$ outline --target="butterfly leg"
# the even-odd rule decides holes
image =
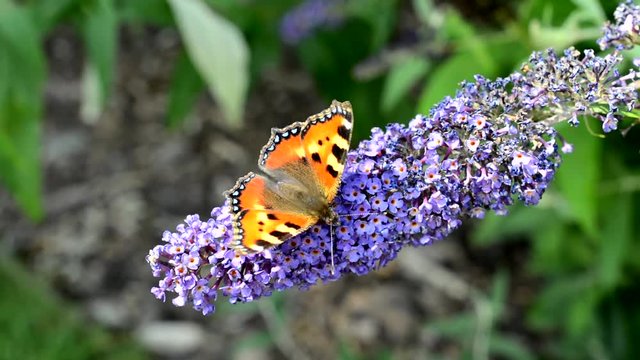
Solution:
[[[331,275],[334,275],[335,273],[334,253],[334,238],[333,234],[334,230],[333,227],[333,223],[330,223],[330,246],[331,266]]]

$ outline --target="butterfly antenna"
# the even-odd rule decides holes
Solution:
[[[334,249],[333,232],[333,224],[330,224],[330,246],[331,266],[331,275],[334,275],[335,273],[334,253]]]
[[[343,214],[339,214],[337,215],[341,217],[350,216],[362,216],[377,215],[381,214],[381,212],[364,212],[366,213],[353,213]]]

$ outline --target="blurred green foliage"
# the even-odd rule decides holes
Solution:
[[[451,6],[435,6],[432,0],[353,0],[343,9],[344,21],[334,27],[319,29],[294,46],[285,46],[280,39],[279,22],[296,1],[175,0],[36,0],[24,1],[0,0],[0,179],[27,215],[36,220],[43,218],[40,154],[43,87],[47,76],[42,41],[60,24],[71,24],[85,43],[86,59],[83,83],[83,117],[96,120],[113,90],[116,63],[118,28],[123,25],[169,27],[179,29],[185,49],[175,62],[166,117],[168,127],[177,128],[183,123],[199,95],[208,88],[231,126],[240,126],[247,95],[264,70],[281,65],[291,54],[312,77],[319,93],[327,99],[351,100],[358,119],[355,142],[366,137],[371,127],[391,122],[406,122],[417,113],[428,113],[430,107],[455,91],[461,80],[471,80],[476,73],[492,79],[518,69],[532,51],[554,46],[559,51],[571,45],[594,48],[604,19],[610,15],[618,2],[591,0],[530,0],[510,2],[505,11],[472,20]],[[527,331],[546,335],[544,348],[529,347],[507,333],[505,309],[513,279],[504,271],[497,273],[491,294],[475,294],[473,311],[425,325],[427,330],[461,344],[466,358],[474,358],[480,340],[486,356],[527,360],[539,356],[555,358],[634,358],[640,351],[637,335],[640,330],[640,309],[634,304],[640,293],[640,256],[639,216],[640,164],[637,145],[640,141],[637,129],[632,129],[625,138],[613,133],[602,139],[584,127],[558,129],[575,147],[574,153],[566,155],[556,179],[537,208],[514,207],[507,217],[490,216],[478,222],[472,236],[474,247],[490,248],[515,242],[529,244],[528,262],[520,265],[540,280],[532,307],[527,310],[525,322]],[[487,338],[479,340],[474,335],[479,323],[489,324]],[[343,358],[358,358],[349,348],[343,348]],[[264,334],[255,334],[261,344],[272,339]],[[415,15],[409,26],[404,21],[407,12]],[[487,318],[481,318],[482,309],[489,309]]]
[[[72,308],[57,299],[54,293],[42,282],[26,272],[21,265],[5,256],[0,256],[0,326],[3,334],[0,338],[0,359],[49,359],[53,360],[88,359],[145,359],[146,355],[130,340],[110,334],[91,325],[83,324],[81,318],[74,313]]]
[[[0,50],[0,86],[0,179],[14,195],[17,201],[33,219],[39,219],[43,217],[41,191],[41,177],[39,164],[42,106],[41,94],[45,78],[45,57],[40,48],[43,34],[38,30],[28,8],[19,7],[6,0],[0,0]]]

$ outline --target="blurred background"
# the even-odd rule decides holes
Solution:
[[[479,73],[491,79],[517,71],[534,49],[594,48],[603,22],[611,18],[617,2],[592,0],[453,0],[269,0],[0,0],[0,351],[0,359],[462,359],[636,359],[640,354],[640,281],[640,195],[640,133],[636,127],[623,136],[616,132],[600,138],[598,122],[588,119],[578,128],[558,128],[576,149],[566,156],[553,184],[537,207],[514,206],[508,216],[469,221],[448,239],[424,248],[405,249],[392,265],[363,277],[350,277],[303,292],[291,290],[251,304],[228,305],[220,298],[217,312],[209,317],[156,300],[148,290],[157,283],[144,260],[148,250],[160,242],[162,231],[176,227],[189,213],[206,218],[212,207],[224,204],[222,195],[238,177],[256,168],[257,154],[269,136],[269,129],[300,121],[326,107],[332,99],[352,101],[356,120],[354,144],[367,137],[371,128],[391,122],[406,123],[448,95],[454,95],[458,83]],[[640,56],[637,49],[625,55]]]

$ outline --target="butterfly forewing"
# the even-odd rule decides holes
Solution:
[[[261,150],[259,160],[259,166],[266,171],[274,171],[282,168],[294,163],[301,161],[307,157],[301,139],[301,133],[305,123],[297,122],[282,129],[273,128],[271,131],[271,137],[268,142]]]
[[[346,157],[350,144],[353,120],[352,108],[350,102],[338,102],[334,100],[330,108],[318,114],[308,118],[302,131],[302,141],[305,148],[307,160],[314,171],[329,203],[332,201],[338,191]]]

